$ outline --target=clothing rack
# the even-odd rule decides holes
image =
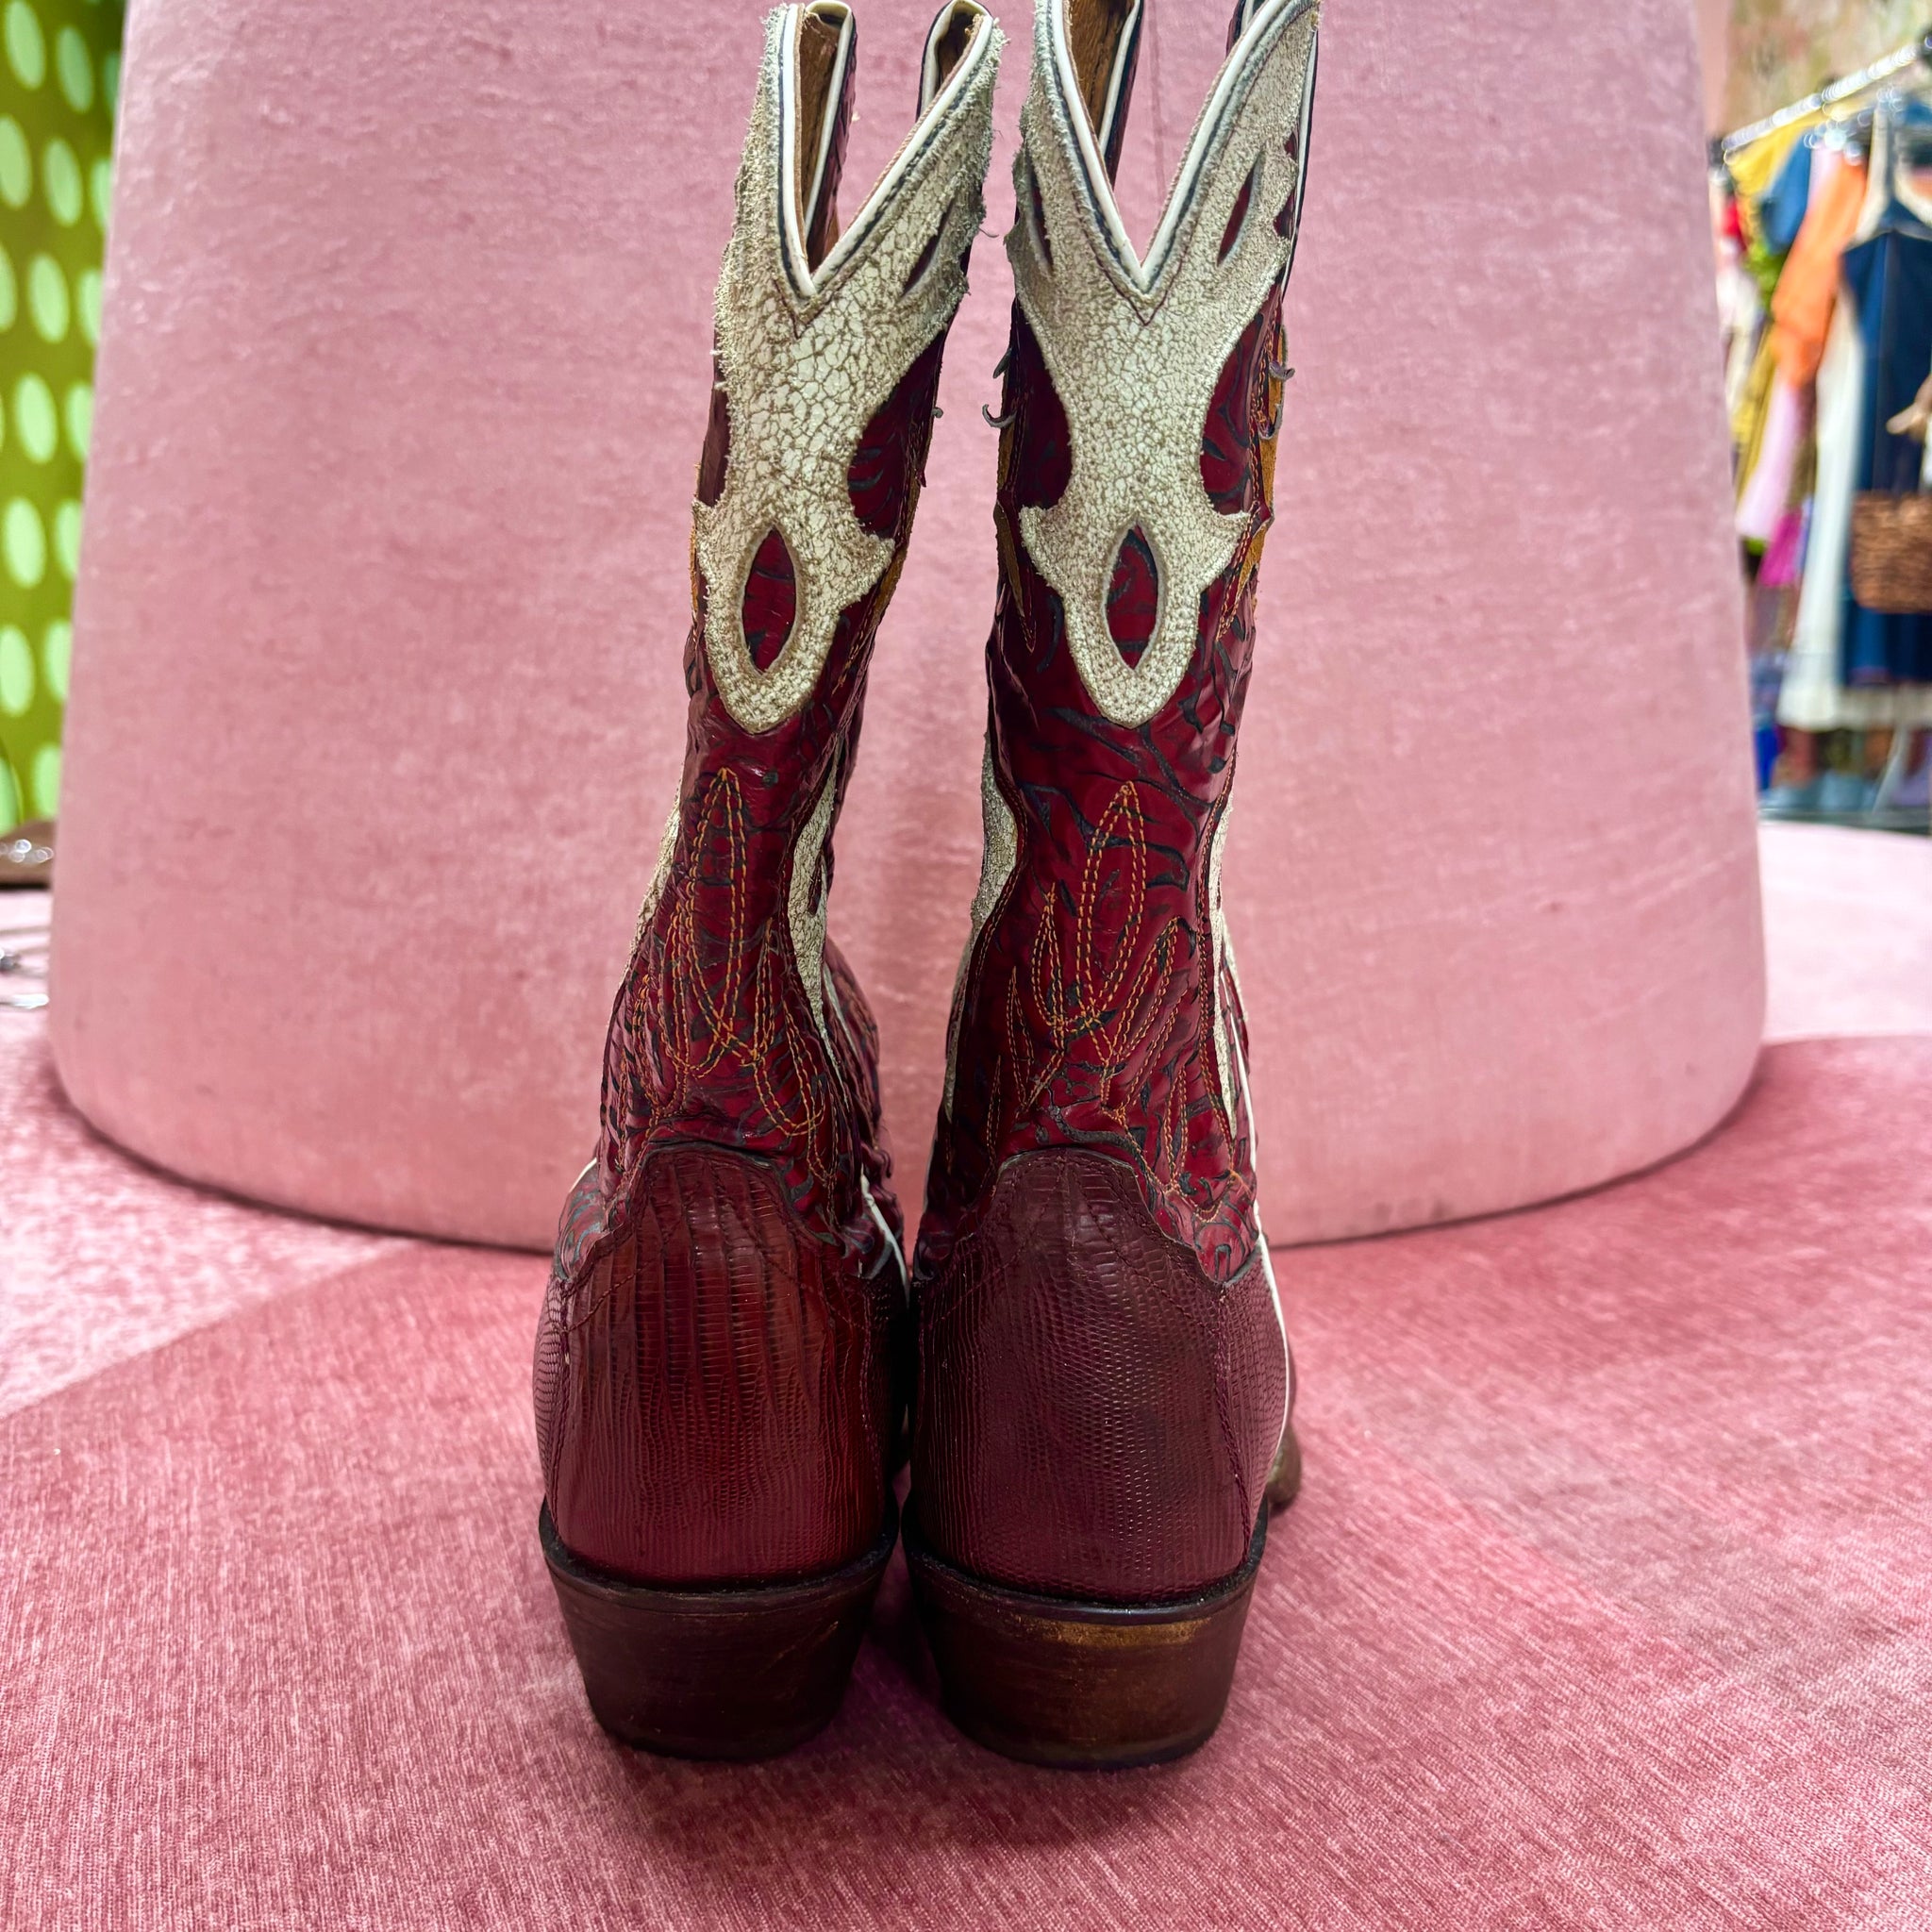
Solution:
[[[1724,137],[1720,154],[1724,159],[1794,123],[1879,86],[1919,64],[1932,62],[1932,31],[1874,63],[1771,115]]]

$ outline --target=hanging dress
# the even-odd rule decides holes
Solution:
[[[1758,226],[1767,253],[1775,256],[1787,255],[1792,248],[1811,205],[1813,194],[1812,171],[1819,150],[1814,132],[1809,132],[1793,145],[1757,207]]]
[[[1888,420],[1908,408],[1932,370],[1932,229],[1901,204],[1893,201],[1874,233],[1846,251],[1843,263],[1844,284],[1857,308],[1864,352],[1864,380],[1858,422],[1854,491],[1917,491],[1925,453],[1918,442],[1887,430]],[[1932,683],[1932,615],[1880,613],[1859,605],[1846,578],[1840,675],[1846,687]]]
[[[1776,708],[1780,725],[1811,732],[1932,724],[1932,687],[1847,688],[1842,680],[1840,660],[1846,611],[1852,508],[1860,454],[1865,382],[1865,347],[1855,298],[1844,291],[1834,310],[1816,388],[1816,478],[1797,619]],[[1923,220],[1932,212],[1932,203],[1922,203],[1908,182],[1900,182],[1892,194],[1889,127],[1882,118],[1876,126],[1869,185],[1857,239],[1874,235],[1894,197]]]
[[[1726,165],[1735,187],[1747,272],[1757,280],[1761,300],[1768,305],[1777,281],[1782,256],[1772,252],[1761,218],[1760,208],[1788,164],[1794,150],[1823,117],[1817,112],[1790,124],[1727,158]],[[1736,481],[1740,499],[1759,462],[1777,370],[1771,330],[1760,332],[1740,378],[1733,378],[1732,438],[1737,458]]]
[[[1811,158],[1803,175],[1809,204],[1790,242],[1789,256],[1772,299],[1770,350],[1776,364],[1752,469],[1742,476],[1736,517],[1737,533],[1746,541],[1769,546],[1792,506],[1793,487],[1810,433],[1810,390],[1821,362],[1835,302],[1842,251],[1857,228],[1867,192],[1866,170],[1835,147],[1815,146],[1807,140],[1792,151]],[[1760,216],[1769,231],[1772,216],[1768,203]],[[1788,223],[1792,219],[1788,208],[1778,218]]]
[[[1780,374],[1793,386],[1801,389],[1813,381],[1821,365],[1840,284],[1842,254],[1859,232],[1871,188],[1867,168],[1838,150],[1820,149],[1810,178],[1813,184],[1812,202],[1790,254],[1771,305],[1775,353]]]

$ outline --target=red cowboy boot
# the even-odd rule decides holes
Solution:
[[[1267,1493],[1292,1494],[1291,1369],[1257,1205],[1245,1032],[1219,885],[1281,404],[1280,303],[1294,247],[1316,54],[1315,0],[1247,0],[1144,265],[1124,237],[1110,189],[1133,75],[1141,0],[1041,0],[1011,236],[1017,299],[1006,375],[996,522],[1002,572],[988,659],[991,701],[983,783],[987,855],[954,1010],[950,1063],[914,1272],[920,1353],[908,1554],[949,1710],[964,1730],[1010,1756],[1081,1766],[1155,1761],[1197,1747],[1221,1719],[1267,1524]]]
[[[539,1531],[594,1715],[623,1740],[684,1756],[752,1757],[786,1748],[826,1723],[837,1707],[898,1524],[891,1483],[908,1386],[901,1226],[880,1139],[874,1024],[851,974],[824,934],[833,826],[851,773],[873,640],[901,569],[919,495],[943,348],[980,219],[999,32],[974,0],[949,0],[928,38],[918,123],[883,180],[841,236],[835,207],[853,87],[854,20],[839,0],[773,13],[717,299],[717,382],[694,508],[694,616],[684,658],[691,703],[684,774],[608,1038],[600,1148],[566,1205],[535,1354],[536,1418],[547,1493]]]

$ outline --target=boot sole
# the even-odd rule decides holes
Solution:
[[[889,1493],[882,1533],[865,1556],[835,1572],[791,1583],[688,1590],[634,1583],[580,1561],[560,1542],[545,1503],[540,1513],[540,1540],[593,1715],[605,1730],[626,1746],[672,1757],[741,1761],[775,1756],[806,1740],[826,1725],[840,1707],[876,1593],[898,1535],[897,1508]]]
[[[1241,1570],[1205,1592],[1166,1602],[1123,1605],[1059,1599],[1009,1589],[954,1567],[924,1543],[910,1507],[904,1534],[916,1604],[940,1674],[944,1710],[962,1733],[1004,1756],[1031,1763],[1071,1769],[1124,1769],[1171,1760],[1198,1749],[1215,1732],[1226,1706],[1257,1572],[1265,1547],[1269,1509],[1264,1504]]]

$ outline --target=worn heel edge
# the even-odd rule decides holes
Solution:
[[[1066,1769],[1125,1769],[1166,1761],[1197,1750],[1212,1735],[1224,1712],[1257,1572],[1265,1547],[1268,1510],[1260,1510],[1242,1567],[1221,1583],[1184,1598],[1127,1605],[1057,1598],[1013,1589],[963,1572],[924,1543],[910,1505],[903,1527],[916,1604],[940,1675],[946,1712],[963,1733],[1005,1757]]]
[[[840,1707],[876,1592],[898,1536],[897,1506],[889,1492],[881,1533],[867,1553],[839,1570],[790,1582],[686,1589],[635,1582],[578,1559],[559,1540],[546,1503],[540,1509],[540,1540],[593,1716],[604,1729],[625,1745],[667,1756],[705,1759],[747,1760],[775,1756],[804,1741],[828,1724]]]

